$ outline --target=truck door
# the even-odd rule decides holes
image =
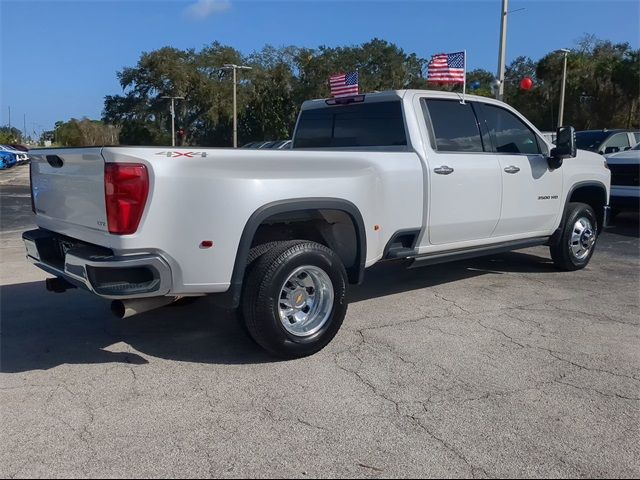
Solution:
[[[428,243],[426,235],[422,247],[431,244],[447,244],[471,240],[490,238],[499,220],[502,194],[502,177],[498,160],[495,154],[488,152],[487,138],[481,134],[478,121],[472,105],[452,99],[423,98],[421,101],[431,139],[431,151],[427,152],[427,161],[429,169],[428,202]]]
[[[551,170],[548,165],[545,144],[525,122],[512,112],[500,106],[484,103],[476,103],[475,107],[483,129],[488,131],[495,154],[499,162],[502,179],[502,208],[499,222],[493,236],[515,235],[529,233],[547,233],[553,230],[563,202],[562,181],[562,168]]]

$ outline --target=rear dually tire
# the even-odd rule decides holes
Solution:
[[[245,279],[242,300],[242,316],[248,332],[257,343],[273,355],[283,358],[299,358],[314,354],[322,349],[334,338],[342,324],[347,310],[346,292],[347,286],[347,275],[341,260],[331,249],[315,242],[303,240],[279,241],[256,259]]]

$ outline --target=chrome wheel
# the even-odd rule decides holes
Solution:
[[[312,266],[302,266],[295,269],[284,283],[281,289],[279,300],[279,315],[283,326],[290,334],[300,337],[310,336],[318,332],[325,324],[329,318],[333,307],[334,295],[333,285],[327,273],[318,267]]]
[[[576,222],[573,227],[569,243],[570,249],[574,257],[579,260],[582,260],[588,256],[596,241],[596,233],[589,219],[585,217],[580,217]]]

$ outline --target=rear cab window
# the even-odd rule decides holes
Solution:
[[[362,147],[394,147],[400,150],[406,150],[407,142],[407,136],[402,108],[401,99],[396,99],[388,101],[368,102],[321,107],[303,110],[300,115],[293,140],[293,148],[339,148]]]

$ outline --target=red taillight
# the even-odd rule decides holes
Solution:
[[[122,235],[135,233],[137,229],[146,203],[149,187],[147,168],[141,164],[113,163],[105,163],[104,180],[106,208],[108,229],[110,233]]]

